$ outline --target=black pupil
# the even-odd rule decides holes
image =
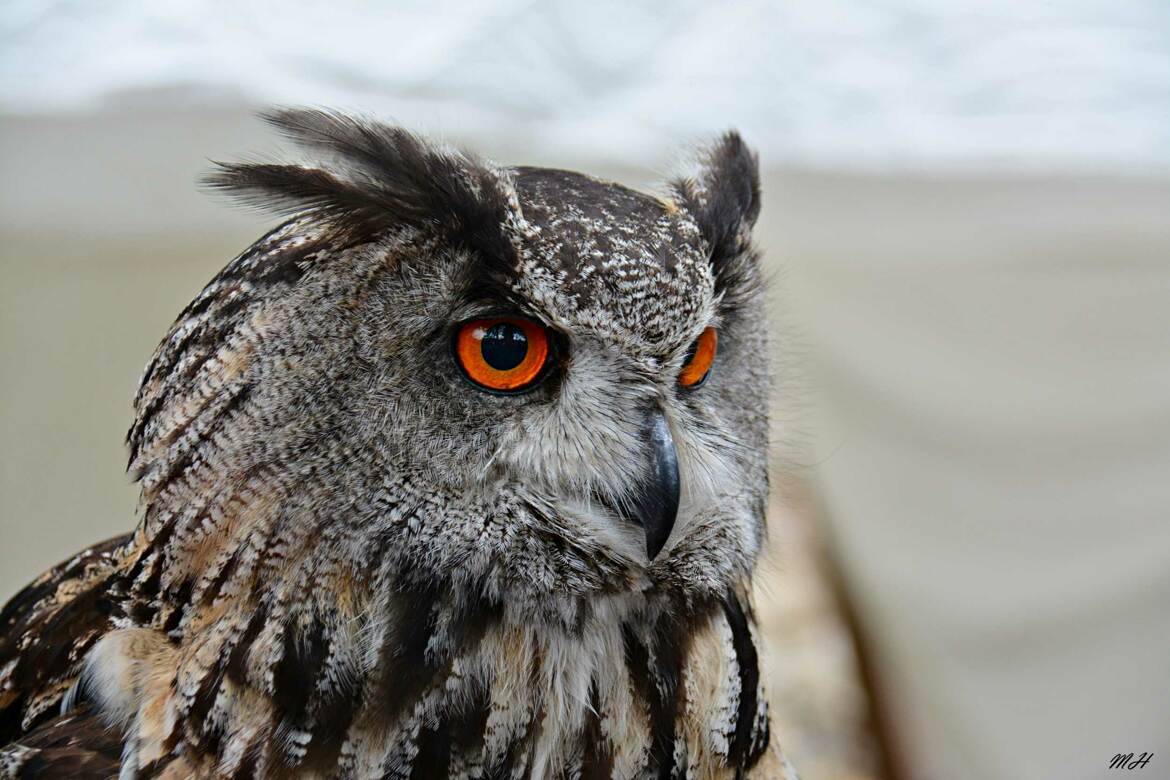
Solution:
[[[491,327],[484,333],[481,344],[482,355],[485,362],[494,369],[501,371],[508,371],[521,364],[528,351],[527,337],[521,328],[509,323],[500,323]]]

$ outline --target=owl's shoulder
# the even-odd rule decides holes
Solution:
[[[0,611],[0,745],[5,745],[52,719],[62,698],[75,682],[83,659],[89,647],[110,629],[116,601],[110,591],[111,578],[121,559],[120,552],[130,540],[130,535],[122,535],[86,549],[47,571],[13,597]]]
[[[10,744],[0,748],[0,778],[37,778],[41,780],[56,778],[109,778],[119,775],[122,750],[122,739],[118,729],[109,727],[88,704],[67,713],[52,718]]]

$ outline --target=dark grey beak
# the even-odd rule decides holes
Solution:
[[[664,415],[660,408],[655,408],[648,419],[646,433],[650,459],[648,469],[638,495],[634,499],[632,507],[636,521],[641,524],[645,532],[648,556],[652,561],[663,548],[673,529],[679,505],[680,481],[676,448]]]

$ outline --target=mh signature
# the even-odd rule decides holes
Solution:
[[[1122,769],[1131,770],[1144,768],[1155,755],[1151,752],[1142,752],[1135,760],[1133,752],[1125,754],[1115,754],[1109,765],[1109,769]]]

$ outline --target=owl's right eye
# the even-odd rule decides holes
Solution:
[[[516,393],[532,388],[543,377],[550,353],[549,338],[544,326],[526,319],[510,317],[495,317],[469,321],[460,327],[455,338],[455,358],[466,377],[481,388],[498,393]]]

